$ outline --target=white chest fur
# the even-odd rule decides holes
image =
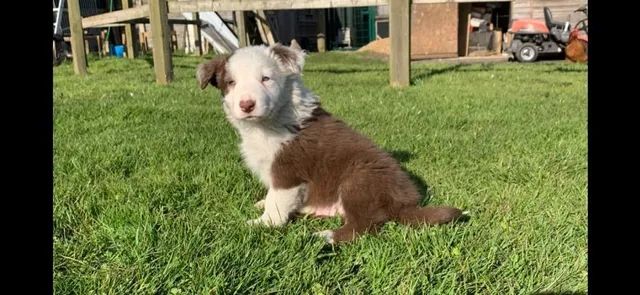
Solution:
[[[245,162],[251,171],[258,176],[266,187],[270,187],[271,181],[271,166],[276,154],[282,148],[282,144],[292,139],[294,135],[288,132],[277,132],[272,130],[260,128],[252,128],[240,131],[242,139],[240,147]]]

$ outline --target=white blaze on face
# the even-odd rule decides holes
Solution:
[[[239,120],[245,119],[252,120],[259,120],[270,115],[279,104],[278,101],[286,80],[287,74],[283,72],[279,66],[277,61],[269,55],[270,48],[263,46],[256,46],[239,49],[229,58],[227,66],[227,76],[228,93],[224,98],[225,104],[232,117]]]
[[[220,89],[223,94],[223,108],[229,120],[238,127],[237,123],[241,121],[262,121],[267,118],[272,122],[275,117],[279,123],[288,123],[300,121],[311,112],[317,99],[312,93],[302,87],[300,77],[304,63],[305,53],[297,46],[287,47],[278,44],[268,47],[263,45],[243,48],[237,50],[230,56],[223,56],[199,65],[196,72],[196,76],[200,89],[205,89],[210,84]]]

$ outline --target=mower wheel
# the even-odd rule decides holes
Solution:
[[[538,51],[534,43],[524,43],[517,49],[516,54],[515,53],[517,59],[521,62],[533,62],[537,59],[538,55]]]

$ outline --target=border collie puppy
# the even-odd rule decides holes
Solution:
[[[375,232],[386,222],[392,220],[405,224],[444,224],[460,218],[463,214],[459,209],[448,207],[418,207],[420,196],[416,187],[394,158],[379,148],[370,140],[321,108],[318,97],[304,86],[301,78],[305,54],[296,43],[292,41],[292,46],[288,47],[279,44],[272,46],[254,46],[238,49],[233,54],[221,57],[199,65],[196,74],[201,90],[211,84],[222,92],[222,105],[228,121],[236,128],[241,138],[240,148],[246,165],[262,182],[269,190],[265,199],[256,203],[257,207],[264,208],[264,212],[258,219],[248,220],[251,225],[283,226],[297,213],[323,217],[342,216],[343,226],[335,230],[326,230],[314,233],[329,243],[348,242],[366,232]]]

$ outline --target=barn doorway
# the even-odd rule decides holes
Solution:
[[[476,56],[498,54],[502,52],[502,35],[509,29],[509,25],[511,18],[511,1],[496,1],[492,2],[480,2],[458,3],[458,56]]]

